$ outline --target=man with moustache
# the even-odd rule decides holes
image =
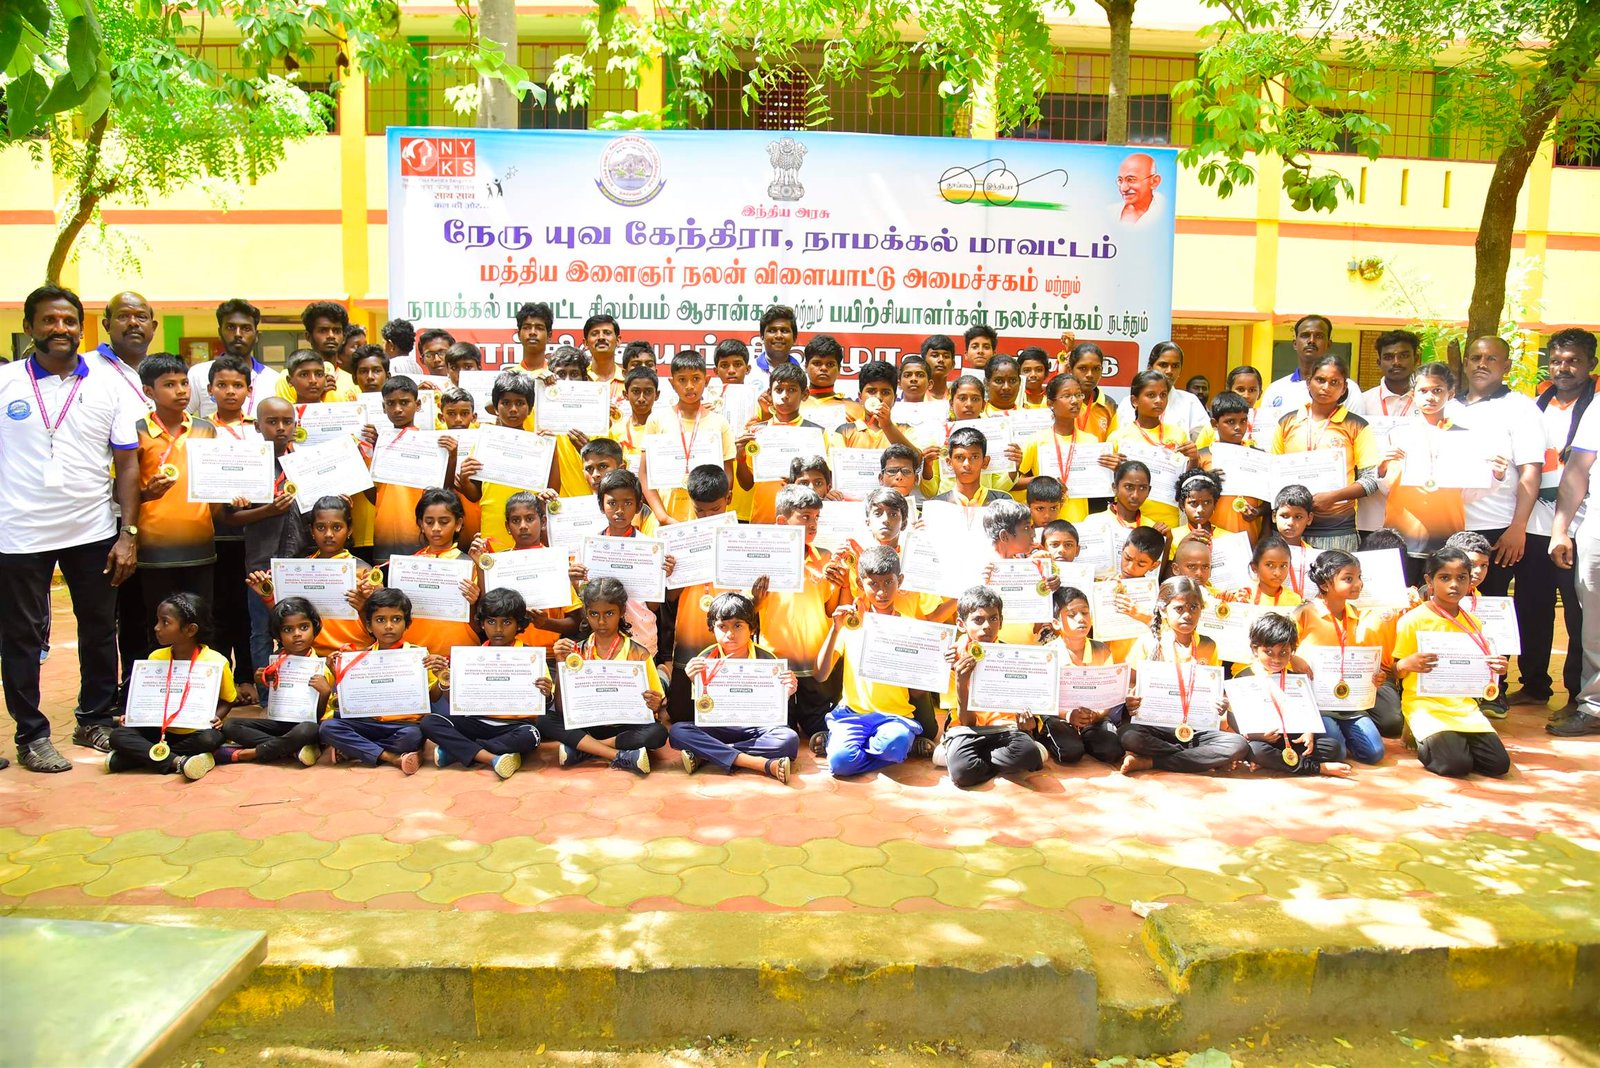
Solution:
[[[219,304],[215,313],[220,339],[225,353],[247,361],[251,367],[250,392],[244,407],[244,418],[253,419],[255,407],[261,399],[274,395],[281,373],[257,359],[256,350],[261,314],[258,308],[242,299],[234,298]],[[209,418],[217,411],[209,392],[211,359],[192,366],[189,371],[190,391],[189,412]]]
[[[131,398],[136,404],[134,411],[136,417],[154,409],[154,404],[144,392],[138,369],[154,340],[155,316],[151,307],[142,295],[130,291],[117,294],[108,302],[101,324],[108,339],[97,347],[98,360],[90,363],[95,369],[108,371],[122,380],[125,398]]]
[[[1310,398],[1306,382],[1315,363],[1330,351],[1333,325],[1325,315],[1305,315],[1294,324],[1294,347],[1300,363],[1294,372],[1272,382],[1265,391],[1258,406],[1263,414],[1263,427],[1269,427],[1284,416],[1309,404]],[[1367,414],[1361,391],[1348,388],[1342,403],[1350,413],[1363,416]]]
[[[316,301],[306,305],[301,314],[301,322],[310,349],[322,356],[329,385],[322,398],[326,401],[353,401],[358,399],[359,391],[348,368],[340,365],[349,318],[346,309],[340,304],[329,301]],[[296,393],[286,374],[279,378],[275,388],[276,395],[294,403],[296,399]]]

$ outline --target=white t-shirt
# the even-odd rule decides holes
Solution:
[[[1600,453],[1600,404],[1591,404],[1580,422],[1572,444],[1574,452]],[[1587,514],[1585,521],[1580,524],[1579,536],[1594,541],[1600,541],[1600,523],[1594,522],[1594,509],[1589,509],[1588,505],[1594,502],[1594,496],[1597,485],[1597,477],[1592,470],[1582,506]]]
[[[1162,419],[1163,424],[1172,426],[1185,432],[1192,442],[1211,424],[1209,414],[1198,398],[1186,390],[1175,388],[1170,394],[1167,406]],[[1130,399],[1123,398],[1116,408],[1114,426],[1127,425],[1135,419]]]
[[[1465,513],[1466,529],[1480,531],[1498,530],[1508,527],[1515,515],[1518,487],[1518,469],[1525,464],[1543,464],[1545,445],[1542,414],[1532,400],[1521,393],[1502,387],[1502,393],[1470,405],[1453,402],[1447,407],[1447,415],[1458,425],[1472,431],[1475,445],[1488,454],[1508,457],[1511,466],[1504,478],[1486,495],[1467,499]]]
[[[1264,425],[1274,425],[1286,414],[1297,410],[1310,403],[1309,391],[1297,368],[1292,374],[1273,381],[1264,392],[1258,407],[1264,412]],[[1367,411],[1362,394],[1353,382],[1348,389],[1344,407],[1353,414],[1365,416]]]
[[[187,411],[209,418],[216,413],[216,405],[209,392],[209,375],[215,360],[207,360],[190,367],[188,374],[191,392]],[[253,418],[256,405],[262,400],[276,395],[276,388],[282,373],[252,357],[251,388],[244,407],[244,417]]]
[[[1555,508],[1555,500],[1545,498],[1558,489],[1564,466],[1559,456],[1566,446],[1575,404],[1563,406],[1554,399],[1543,411],[1542,425],[1545,444],[1544,461],[1541,476],[1541,498],[1535,501],[1527,529],[1528,533],[1548,537],[1553,531]],[[1582,523],[1586,508],[1581,504],[1571,528],[1575,531]]]
[[[389,372],[390,377],[398,375],[403,375],[415,378],[428,373],[414,356],[408,355],[391,360]]]
[[[116,535],[117,525],[113,515],[113,451],[138,448],[136,423],[147,411],[131,401],[125,381],[90,357],[79,356],[77,368],[64,379],[47,372],[31,357],[0,367],[0,478],[0,506],[7,518],[0,526],[0,554],[47,552],[104,540]],[[45,419],[57,427],[53,436],[47,429]]]

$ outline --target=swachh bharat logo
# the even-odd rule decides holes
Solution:
[[[603,151],[600,160],[600,172],[596,184],[602,194],[615,203],[624,206],[639,206],[653,200],[665,185],[659,153],[649,141],[636,135],[627,135],[611,141]]]

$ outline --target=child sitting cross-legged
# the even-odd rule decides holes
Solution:
[[[969,708],[969,687],[977,664],[975,647],[997,642],[1003,622],[1001,597],[988,586],[975,586],[964,592],[957,605],[958,637],[949,654],[955,673],[956,723],[947,731],[946,756],[950,781],[959,788],[975,787],[998,776],[1023,775],[1042,770],[1044,748],[1027,733],[1034,717],[1023,712],[1010,713],[978,712]]]

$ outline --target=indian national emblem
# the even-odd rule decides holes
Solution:
[[[777,201],[798,201],[804,197],[805,190],[799,179],[799,172],[807,150],[805,145],[790,137],[784,137],[768,144],[769,160],[774,170],[773,178],[768,188],[768,196]]]

